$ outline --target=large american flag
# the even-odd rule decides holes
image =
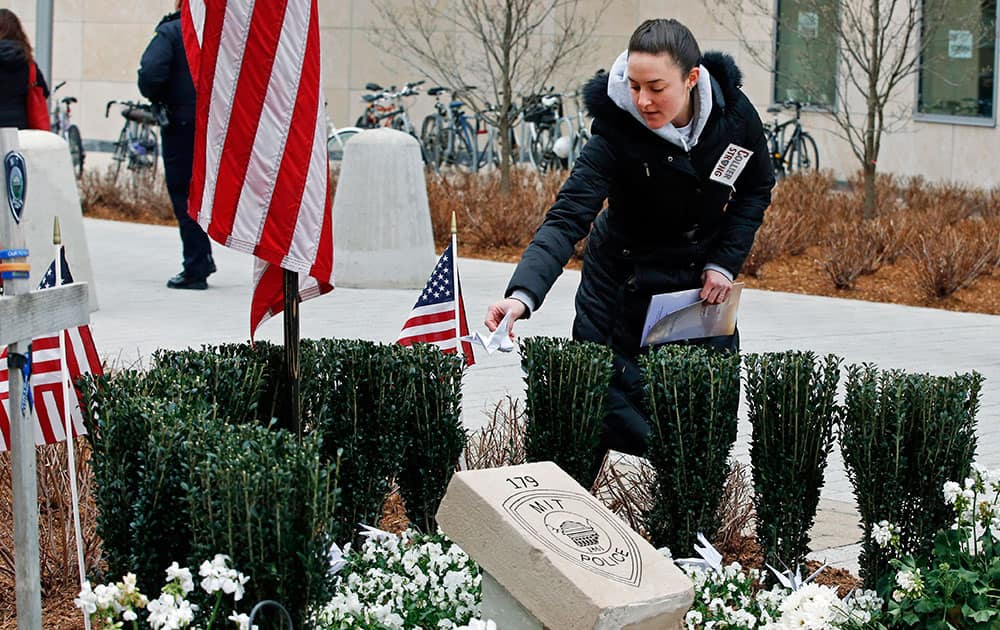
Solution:
[[[194,163],[188,210],[213,240],[257,257],[254,276],[255,287],[251,307],[251,339],[260,323],[283,310],[282,268],[299,273],[300,299],[305,300],[333,290],[333,229],[330,203],[326,119],[321,82],[319,22],[316,0],[185,0],[182,9],[182,31],[197,95]]]
[[[64,399],[60,358],[59,337],[57,333],[52,335],[33,339],[31,346],[31,370],[30,383],[34,402],[35,432],[35,445],[52,444],[65,440]],[[69,378],[74,383],[81,375],[90,373],[99,375],[104,372],[88,325],[84,325],[63,332]],[[0,437],[0,451],[10,450],[9,387],[9,377],[6,359],[7,351],[5,347],[0,356]],[[80,393],[75,386],[70,389],[70,410],[74,436],[86,434],[80,409]],[[40,290],[55,286],[55,261],[52,262],[40,284]],[[62,285],[73,282],[63,249],[60,257],[62,266],[61,277]]]
[[[455,353],[457,348],[456,328],[455,321],[456,314],[455,301],[457,296],[461,337],[469,334],[464,304],[461,294],[460,282],[457,277],[457,268],[453,259],[453,248],[450,244],[438,261],[430,277],[402,329],[396,341],[402,345],[408,346],[417,343],[430,343],[438,346],[444,353]],[[461,342],[466,364],[471,366],[475,363],[472,345],[467,342]]]

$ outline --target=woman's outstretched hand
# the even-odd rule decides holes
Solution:
[[[527,308],[524,303],[517,299],[513,298],[505,298],[489,306],[485,320],[485,324],[491,332],[496,330],[504,316],[509,312],[511,316],[509,323],[510,338],[514,339],[513,330],[514,322],[525,314]]]
[[[726,276],[717,271],[709,269],[704,271],[702,275],[703,286],[699,296],[708,304],[720,304],[726,300],[732,287],[732,282],[726,278]]]

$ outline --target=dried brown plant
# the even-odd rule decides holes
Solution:
[[[472,173],[453,171],[427,175],[427,191],[435,240],[439,247],[445,246],[449,239],[452,211],[456,214],[461,242],[478,250],[502,248],[521,248],[527,245],[551,204],[566,176],[559,172],[540,174],[532,170],[516,169],[512,171],[511,188],[508,194],[503,193],[498,175],[494,173]]]
[[[724,556],[736,554],[745,543],[745,537],[753,535],[754,519],[753,495],[750,466],[731,459],[730,468],[717,511],[719,527],[712,543]]]
[[[653,503],[651,491],[655,480],[655,472],[646,460],[609,452],[594,483],[592,494],[635,531],[648,538],[644,515]]]
[[[38,447],[36,451],[38,491],[40,570],[43,596],[72,587],[77,584],[79,579],[66,443]],[[86,442],[82,440],[75,442],[76,469],[80,506],[80,519],[84,552],[84,566],[87,573],[101,567],[101,542],[96,533],[97,511],[92,492],[94,480],[89,464],[90,450]],[[12,482],[10,453],[0,453],[0,609],[12,608],[14,604],[14,575]]]
[[[525,448],[525,412],[521,401],[510,396],[497,402],[485,426],[469,438],[462,459],[465,469],[482,469],[521,464],[526,461]]]
[[[113,218],[141,222],[168,224],[175,220],[170,199],[162,175],[152,175],[134,183],[122,177],[116,177],[110,168],[102,172],[85,172],[80,183],[80,198],[83,214],[100,218]]]
[[[962,221],[953,225],[946,225],[932,231],[922,233],[911,250],[917,264],[917,281],[927,296],[934,298],[944,298],[965,287],[997,266],[1000,258],[1000,233],[997,222],[979,219]]]

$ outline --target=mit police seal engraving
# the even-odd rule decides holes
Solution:
[[[503,503],[503,509],[530,534],[549,549],[580,567],[609,579],[634,587],[640,587],[642,576],[642,566],[639,551],[628,530],[590,496],[570,491],[538,488],[511,494]]]

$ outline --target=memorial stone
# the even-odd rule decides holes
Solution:
[[[482,617],[493,619],[503,630],[553,630],[614,629],[643,630],[680,628],[693,599],[692,582],[673,564],[551,461],[509,467],[458,472],[454,475],[436,516],[441,529],[476,561],[484,572]]]

